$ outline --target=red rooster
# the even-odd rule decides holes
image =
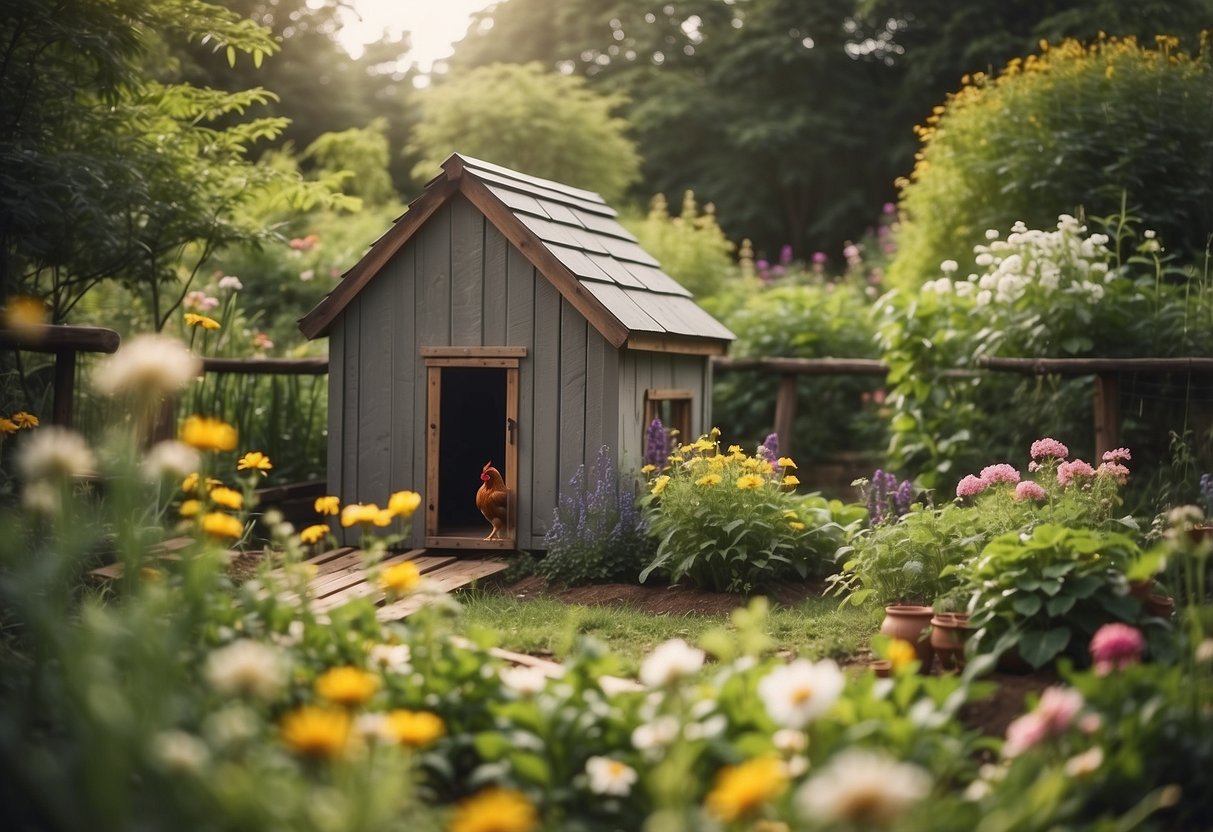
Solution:
[[[476,506],[492,525],[492,529],[485,540],[504,540],[504,531],[507,527],[508,491],[499,471],[493,467],[491,460],[484,467],[480,476],[482,483],[476,495]]]

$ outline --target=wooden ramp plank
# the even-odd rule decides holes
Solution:
[[[510,565],[504,561],[496,560],[456,560],[452,558],[453,562],[426,575],[429,591],[435,592],[449,593],[478,579],[504,570]],[[407,597],[382,607],[376,612],[380,621],[390,621],[402,619],[415,612],[425,605],[427,601],[426,593]]]
[[[334,562],[342,559],[357,551],[355,547],[347,546],[321,552],[299,562],[316,567],[316,575],[321,574]],[[270,574],[276,576],[283,576],[285,565],[280,565],[271,570]]]
[[[177,537],[164,540],[148,548],[148,556],[161,560],[180,560],[180,552],[196,542],[193,537]],[[124,567],[122,561],[117,561],[89,570],[87,574],[97,581],[107,581],[118,580],[123,575]],[[239,553],[229,549],[226,554],[229,560]]]
[[[358,552],[348,557],[349,561],[333,571],[314,577],[309,583],[309,590],[313,598],[323,598],[366,580],[365,552]],[[378,561],[371,566],[385,567],[410,560],[415,560],[425,551],[419,548],[407,552],[393,554]]]
[[[387,597],[378,584],[367,581],[364,572],[358,581],[328,594],[313,601],[312,610],[319,612],[326,611],[356,598],[374,596],[374,603],[379,604]],[[423,576],[429,575],[454,560],[452,556],[420,556],[409,558],[402,557],[383,561],[383,565],[389,566],[409,560],[417,564]]]

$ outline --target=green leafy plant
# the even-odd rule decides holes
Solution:
[[[642,582],[655,572],[708,589],[748,593],[793,575],[824,574],[844,536],[844,526],[860,521],[865,510],[815,495],[796,496],[792,490],[800,481],[788,471],[796,466],[790,459],[771,460],[745,454],[736,444],[721,454],[715,429],[710,437],[701,437],[670,456],[667,470],[652,480],[649,495],[644,497],[651,533],[659,542],[655,560],[640,574]]]
[[[1130,536],[1042,523],[1029,534],[1013,532],[997,537],[986,546],[977,560],[963,570],[963,578],[973,590],[970,606],[973,635],[967,648],[975,654],[991,653],[998,656],[1011,649],[1032,667],[1043,666],[1065,652],[1082,662],[1089,639],[1101,625],[1114,621],[1137,621],[1141,614],[1141,604],[1128,594],[1126,571],[1141,557],[1141,550]]]

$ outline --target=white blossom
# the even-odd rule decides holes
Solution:
[[[194,773],[200,770],[210,759],[209,749],[203,741],[191,734],[178,730],[161,731],[153,737],[151,744],[151,755],[160,766],[172,773]]]
[[[231,275],[224,275],[218,282],[219,288],[225,290],[239,291],[243,289],[243,285],[241,281],[237,276]]]
[[[155,482],[165,478],[181,479],[200,469],[200,455],[197,450],[177,440],[164,440],[153,446],[143,461],[142,468],[145,478],[150,481]]]
[[[945,274],[950,274],[956,272],[958,268],[958,264],[956,260],[949,259],[943,261],[940,265],[940,270]]]
[[[897,820],[913,805],[927,796],[932,786],[931,776],[917,765],[902,763],[880,754],[858,749],[848,749],[837,754],[798,791],[796,800],[804,815],[828,824],[841,823],[872,825],[887,825]]]
[[[670,745],[678,735],[679,729],[678,721],[670,716],[664,716],[640,725],[632,732],[632,745],[638,750],[645,751],[660,749]]]
[[[801,658],[789,664],[775,668],[759,681],[757,692],[774,722],[782,727],[799,729],[827,711],[839,697],[845,686],[845,677],[833,661],[825,660],[815,663]]]
[[[160,335],[149,334],[137,336],[128,341],[113,355],[99,362],[92,375],[93,385],[98,392],[107,396],[125,395],[160,396],[174,393],[187,387],[201,372],[201,360],[178,340]]]
[[[225,695],[248,694],[269,702],[277,697],[286,684],[287,671],[286,662],[280,650],[269,645],[249,640],[240,640],[212,652],[206,661],[205,674],[208,681],[217,692]]]
[[[627,796],[638,779],[637,771],[624,763],[604,756],[594,756],[587,759],[586,768],[590,791],[596,794],[623,797]]]
[[[658,646],[641,664],[639,675],[641,683],[649,687],[663,687],[699,671],[702,667],[706,658],[703,651],[692,647],[681,639],[672,639]]]
[[[55,481],[77,477],[89,476],[95,473],[95,458],[82,435],[66,428],[50,425],[28,433],[17,453],[16,465],[27,484],[43,480]]]
[[[501,668],[499,675],[502,682],[509,689],[524,696],[530,696],[540,693],[545,689],[548,677],[542,671],[537,668],[521,666]]]
[[[409,646],[405,644],[390,645],[386,644],[375,644],[369,652],[370,663],[380,670],[395,673],[408,673],[411,669],[411,651]]]

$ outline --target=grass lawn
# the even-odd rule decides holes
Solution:
[[[722,616],[694,614],[654,614],[628,606],[576,604],[549,597],[520,598],[497,590],[473,590],[459,595],[469,629],[490,629],[498,632],[502,648],[534,655],[549,655],[560,661],[568,655],[578,635],[588,635],[607,645],[622,662],[621,671],[630,675],[635,672],[641,659],[661,642],[677,637],[693,643],[704,633],[722,625],[730,630],[736,629],[732,621]],[[792,605],[772,608],[766,630],[780,651],[812,658],[831,657],[842,660],[865,650],[872,634],[878,629],[883,610],[842,608],[835,598],[811,598]]]

